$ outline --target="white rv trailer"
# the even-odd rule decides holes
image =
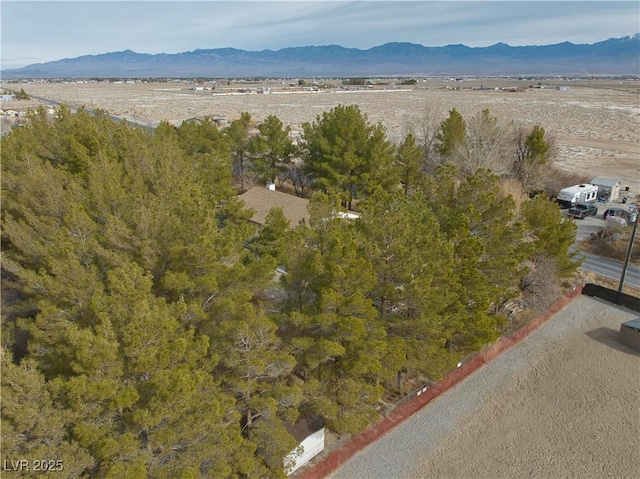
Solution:
[[[560,191],[557,197],[557,201],[561,207],[568,208],[575,206],[577,204],[582,204],[593,203],[597,200],[598,192],[598,186],[591,184],[581,184],[565,188]]]

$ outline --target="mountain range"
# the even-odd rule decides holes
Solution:
[[[221,78],[246,77],[438,76],[457,76],[464,75],[487,76],[539,75],[586,76],[640,75],[640,33],[590,44],[575,44],[568,42],[537,46],[511,46],[502,42],[486,47],[470,47],[460,44],[437,47],[429,47],[412,43],[389,43],[364,50],[336,45],[295,47],[276,50],[249,51],[232,48],[204,49],[172,54],[144,54],[129,50],[64,59],[2,71],[3,78],[181,78],[202,77]]]

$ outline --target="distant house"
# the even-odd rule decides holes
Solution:
[[[310,216],[308,209],[309,200],[285,193],[266,188],[262,186],[255,186],[239,196],[247,208],[254,210],[251,221],[263,227],[267,214],[272,207],[281,207],[285,216],[290,222],[292,228],[303,222],[308,223]]]
[[[597,177],[592,179],[591,184],[598,186],[599,198],[600,199],[611,201],[615,201],[619,198],[620,192],[620,181],[613,179],[606,178],[602,177]]]

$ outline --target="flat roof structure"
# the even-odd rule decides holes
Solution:
[[[621,181],[614,179],[602,177],[596,177],[591,180],[591,184],[597,185],[600,186],[612,187],[619,186]]]

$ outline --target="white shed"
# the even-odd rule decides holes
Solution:
[[[287,425],[288,432],[298,441],[301,451],[300,455],[296,456],[296,451],[292,451],[284,460],[285,464],[292,464],[292,467],[287,471],[288,476],[306,464],[313,458],[322,452],[325,446],[325,430],[320,421],[300,418],[294,425]]]
[[[598,185],[599,198],[608,201],[615,201],[619,198],[620,192],[620,186],[621,184],[619,180],[602,177],[597,177],[592,179],[591,184]]]

